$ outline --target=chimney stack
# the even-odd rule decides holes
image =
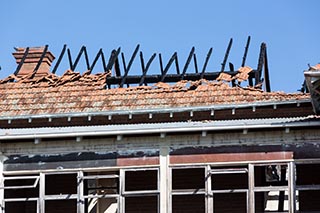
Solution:
[[[44,76],[50,73],[50,69],[52,61],[55,59],[54,55],[49,51],[44,52],[46,49],[46,47],[30,47],[28,52],[22,65],[16,74],[19,77],[21,77],[29,75],[34,72],[43,54],[43,58],[40,64],[33,77],[36,78]],[[15,58],[18,65],[19,65],[23,58],[27,49],[28,48],[15,48],[16,52],[12,53]]]

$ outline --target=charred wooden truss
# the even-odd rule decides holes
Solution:
[[[121,87],[127,86],[128,87],[133,84],[142,86],[150,83],[165,82],[176,82],[182,80],[189,80],[193,81],[203,79],[210,80],[214,80],[223,72],[228,74],[234,76],[239,72],[234,69],[234,64],[229,63],[229,70],[226,70],[227,60],[234,40],[231,38],[227,47],[224,58],[222,62],[220,71],[215,71],[211,72],[207,71],[207,66],[213,52],[213,48],[210,48],[206,56],[204,63],[201,68],[198,64],[194,46],[192,47],[185,63],[181,67],[179,63],[177,51],[173,54],[167,63],[163,62],[161,53],[154,53],[146,61],[142,51],[139,52],[140,46],[138,43],[128,62],[126,62],[125,56],[120,47],[112,50],[107,61],[105,55],[102,49],[100,49],[91,64],[90,64],[87,48],[82,46],[74,61],[73,61],[70,49],[65,44],[51,72],[55,74],[67,52],[67,56],[70,70],[75,71],[81,58],[84,58],[87,70],[92,71],[100,59],[105,73],[114,70],[114,74],[106,78],[106,83],[110,89],[112,85],[115,85]],[[266,91],[271,91],[270,87],[267,56],[266,43],[261,43],[260,52],[257,68],[250,72],[248,82],[249,86],[255,86],[264,83]],[[137,59],[139,53],[141,68],[141,75],[128,75],[134,61]],[[157,55],[159,60],[159,74],[148,74],[149,69],[151,64],[155,62]],[[247,40],[242,60],[241,67],[245,66],[251,38],[249,36]],[[19,64],[14,74],[17,75],[29,53],[29,47],[25,49],[24,55]],[[35,67],[33,72],[36,73],[40,66],[48,50],[48,45],[46,45],[36,67]],[[168,72],[172,65],[174,64],[176,72],[175,74],[169,74]],[[187,71],[193,61],[194,67],[194,73],[188,73]],[[231,85],[236,86],[236,84],[234,80]],[[120,65],[120,56],[122,63],[122,69]],[[262,72],[264,68],[264,74]]]

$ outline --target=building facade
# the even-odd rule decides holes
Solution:
[[[258,72],[248,67],[242,67],[232,75],[221,72],[216,80],[199,79],[195,80],[181,80],[174,83],[159,82],[155,84],[111,88],[106,79],[112,78],[112,73],[93,74],[86,72],[82,74],[69,70],[60,77],[49,71],[54,56],[44,48],[19,48],[14,54],[18,64],[18,72],[0,81],[0,101],[1,183],[0,194],[1,212],[18,213],[67,212],[90,213],[125,213],[155,212],[167,213],[190,212],[195,213],[228,212],[232,213],[247,212],[320,212],[320,206],[320,119],[318,115],[319,73],[317,67],[305,73],[310,93],[297,93],[269,92],[253,87],[242,87],[238,84]]]

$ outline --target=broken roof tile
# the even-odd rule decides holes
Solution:
[[[121,110],[154,109],[169,107],[178,107],[207,106],[211,105],[247,103],[269,101],[281,101],[309,99],[309,95],[299,93],[291,94],[272,92],[265,92],[259,89],[253,88],[230,87],[229,84],[222,82],[231,80],[231,76],[223,72],[218,78],[223,81],[210,81],[205,80],[193,81],[180,81],[173,85],[160,82],[152,86],[139,86],[135,87],[106,89],[106,78],[110,73],[90,74],[89,71],[82,74],[68,70],[60,77],[53,74],[49,74],[40,78],[34,79],[26,77],[22,78],[18,78],[14,76],[10,76],[0,82],[0,116],[15,116],[41,114],[50,114],[65,113],[106,111]],[[241,81],[250,71],[249,67],[239,68],[238,81]]]
[[[225,81],[230,82],[232,80],[232,76],[226,73],[221,72],[217,79],[215,80],[220,81]]]

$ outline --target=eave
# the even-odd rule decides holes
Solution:
[[[89,126],[65,127],[37,128],[5,129],[0,129],[0,140],[16,140],[31,139],[38,140],[44,138],[91,137],[115,136],[121,140],[122,136],[129,135],[150,135],[159,134],[162,138],[167,134],[190,133],[195,133],[199,132],[200,134],[205,135],[209,132],[220,131],[243,131],[244,134],[251,130],[264,129],[282,129],[287,132],[288,132],[290,128],[309,128],[320,127],[320,119],[316,116],[306,116],[308,117],[292,118],[260,119],[231,120],[225,121],[192,122],[183,122],[161,123],[121,125]]]

